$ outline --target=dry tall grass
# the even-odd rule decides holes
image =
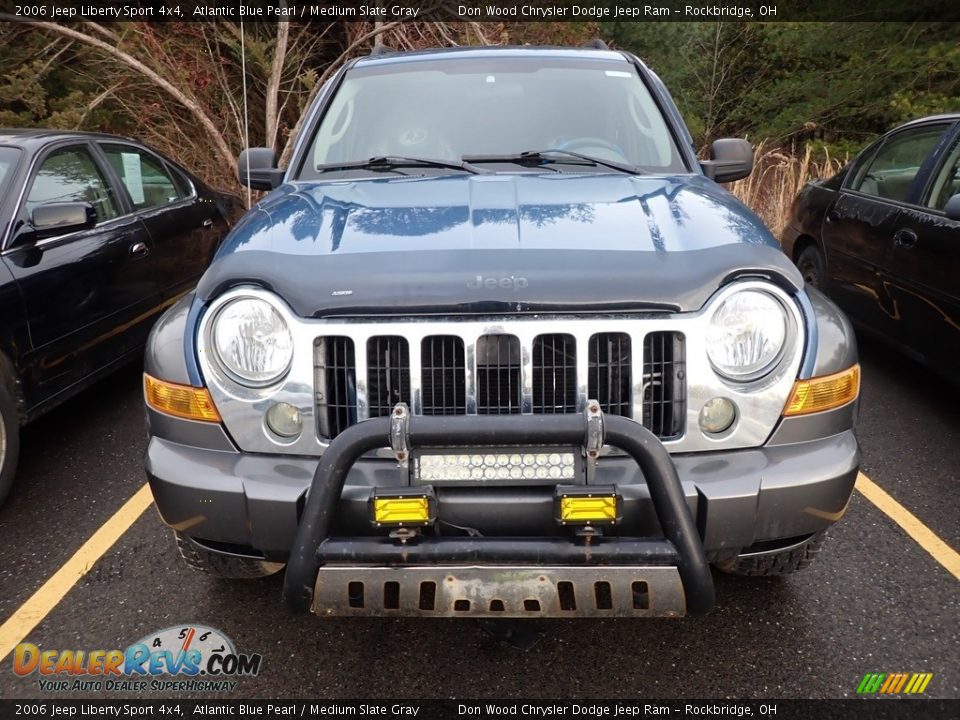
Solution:
[[[779,239],[788,220],[793,201],[799,192],[807,182],[818,177],[825,178],[833,176],[847,161],[831,158],[827,152],[822,160],[814,160],[812,147],[808,144],[801,154],[792,154],[780,148],[767,147],[767,140],[756,146],[754,172],[749,176],[730,185],[731,192],[752,209],[775,235]]]

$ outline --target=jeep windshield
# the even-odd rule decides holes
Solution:
[[[348,71],[314,131],[297,179],[308,180],[344,172],[365,175],[378,174],[367,165],[372,158],[397,157],[436,160],[442,163],[420,163],[417,174],[444,174],[464,171],[463,160],[483,159],[485,169],[496,172],[596,172],[627,171],[667,173],[688,172],[669,127],[652,96],[632,65],[624,61],[561,57],[458,57],[454,53],[442,59],[399,61],[358,65]],[[531,155],[539,156],[540,162],[531,162]]]

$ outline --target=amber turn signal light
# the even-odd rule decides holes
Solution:
[[[219,422],[221,418],[207,389],[181,385],[162,381],[144,373],[144,390],[146,403],[150,408],[166,414],[186,419],[209,422]]]
[[[860,385],[860,365],[856,364],[846,370],[835,374],[804,380],[799,380],[795,383],[792,393],[784,411],[784,416],[803,415],[837,408],[853,401],[858,397]]]

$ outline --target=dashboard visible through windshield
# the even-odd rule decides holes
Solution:
[[[356,67],[348,71],[314,133],[299,179],[317,179],[326,167],[339,169],[374,158],[417,158],[459,163],[465,158],[501,158],[511,155],[557,151],[555,162],[564,162],[562,152],[570,152],[655,173],[687,172],[682,157],[653,97],[630,63],[613,61],[555,58],[446,58],[441,61],[409,61]],[[580,169],[586,165],[568,155],[567,160]]]

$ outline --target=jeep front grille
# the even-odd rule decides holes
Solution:
[[[572,335],[564,334],[538,335],[533,342],[533,414],[559,414],[576,412],[576,362],[575,339]]]
[[[684,339],[680,333],[654,332],[644,337],[643,425],[660,438],[674,438],[682,434],[686,408],[685,360]]]
[[[628,417],[632,417],[631,376],[631,337],[623,333],[605,333],[593,335],[590,340],[589,349],[589,372],[588,395],[599,402],[602,410],[607,413]]]
[[[319,338],[315,341],[314,362],[314,376],[319,435],[325,437],[334,437],[356,421],[356,366],[353,340],[347,337],[332,336]]]
[[[683,435],[686,419],[685,346],[680,332],[650,332],[644,335],[612,332],[578,335],[557,333],[525,336],[526,341],[508,332],[490,332],[474,336],[429,335],[411,344],[400,335],[376,335],[357,342],[361,357],[357,358],[352,338],[335,336],[317,338],[314,353],[317,426],[320,439],[331,439],[359,419],[387,415],[397,402],[407,402],[415,414],[430,415],[499,414],[551,414],[580,412],[587,397],[597,399],[605,412],[638,419],[660,439],[676,439]],[[642,397],[635,397],[641,385],[637,378],[642,372]],[[642,363],[633,354],[642,347]]]
[[[422,376],[423,390],[422,415],[457,415],[466,413],[466,398],[464,342],[461,338],[450,336],[429,336],[422,341]]]
[[[410,373],[408,340],[399,336],[378,336],[369,339],[367,343],[367,358],[369,378],[368,400],[370,417],[388,416],[398,402],[407,402],[410,392]]]
[[[478,339],[475,347],[476,357],[477,389],[477,413],[493,415],[510,414],[519,414],[521,410],[521,350],[518,337],[510,335],[484,335]]]

